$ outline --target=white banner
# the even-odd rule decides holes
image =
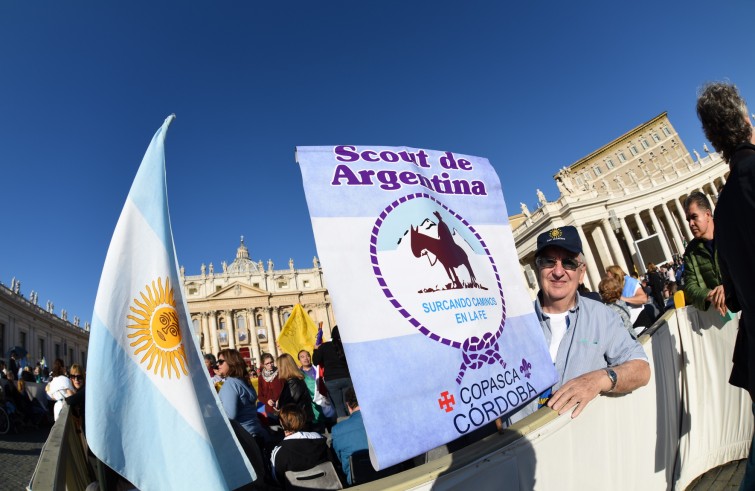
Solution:
[[[486,159],[438,151],[389,147],[342,146],[328,147],[298,147],[297,152],[316,241],[370,443],[375,468],[385,468],[464,435],[527,403],[556,382],[557,377],[520,270],[498,176]]]

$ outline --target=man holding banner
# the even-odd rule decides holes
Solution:
[[[553,361],[559,374],[559,382],[511,418],[517,421],[545,404],[562,414],[577,406],[571,417],[577,417],[590,401],[602,393],[628,393],[649,383],[650,370],[646,355],[640,344],[630,336],[617,315],[602,304],[579,296],[576,291],[585,274],[585,262],[581,240],[575,227],[565,226],[544,232],[538,237],[535,261],[541,290],[535,302],[535,310]]]

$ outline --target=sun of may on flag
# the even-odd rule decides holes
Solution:
[[[168,210],[164,147],[166,132],[173,118],[171,114],[156,132],[146,152],[129,193],[114,232],[106,258],[95,302],[89,347],[86,407],[86,438],[95,455],[141,490],[196,489],[235,489],[255,479],[254,470],[241,450],[210,381],[192,332],[180,281]]]

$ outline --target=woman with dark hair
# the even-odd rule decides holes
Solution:
[[[286,437],[272,450],[271,459],[273,475],[280,484],[287,484],[285,473],[289,471],[302,471],[307,470],[321,463],[331,460],[328,446],[324,437],[320,433],[306,431],[306,416],[300,407],[292,404],[281,407],[280,415],[280,421]]]
[[[312,407],[312,399],[304,379],[304,375],[299,368],[291,355],[284,353],[278,357],[278,376],[284,383],[280,396],[276,404],[276,408],[281,408],[287,405],[292,404],[300,408],[306,416],[307,424],[307,428],[311,428],[311,426],[314,422],[314,415]]]
[[[257,415],[256,407],[257,395],[250,381],[246,364],[239,352],[234,349],[224,349],[219,352],[217,360],[217,373],[224,378],[224,382],[219,392],[219,397],[229,418],[239,423],[255,440],[260,448],[264,448],[265,443],[269,438]]]
[[[284,385],[284,381],[278,377],[278,372],[275,366],[273,356],[269,353],[264,353],[261,357],[261,372],[258,378],[259,400],[265,404],[265,415],[272,420],[277,421],[275,402],[279,398]]]
[[[344,401],[344,394],[345,390],[352,386],[350,375],[338,327],[334,325],[331,335],[331,341],[316,345],[313,354],[313,364],[324,367],[324,382],[336,411],[338,418],[347,417],[349,414]]]
[[[66,375],[65,366],[62,359],[55,359],[52,371],[52,379],[45,389],[49,398],[56,401],[54,407],[54,419],[57,420],[63,407],[65,398],[74,394],[75,390],[70,380]]]

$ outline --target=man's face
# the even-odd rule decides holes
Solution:
[[[569,298],[574,298],[578,287],[582,281],[585,273],[583,264],[579,265],[576,270],[565,269],[562,261],[570,259],[578,261],[578,254],[572,253],[561,248],[552,246],[543,250],[539,256],[541,258],[548,258],[557,259],[556,264],[552,267],[538,267],[540,287],[543,293],[543,307],[547,308],[555,302]]]
[[[302,351],[298,356],[300,363],[301,367],[307,367],[311,366],[311,358],[308,352],[304,351]]]
[[[699,239],[702,238],[709,240],[713,238],[713,219],[711,215],[710,210],[706,210],[698,207],[696,203],[691,203],[688,208],[686,216],[692,233],[694,237]]]

